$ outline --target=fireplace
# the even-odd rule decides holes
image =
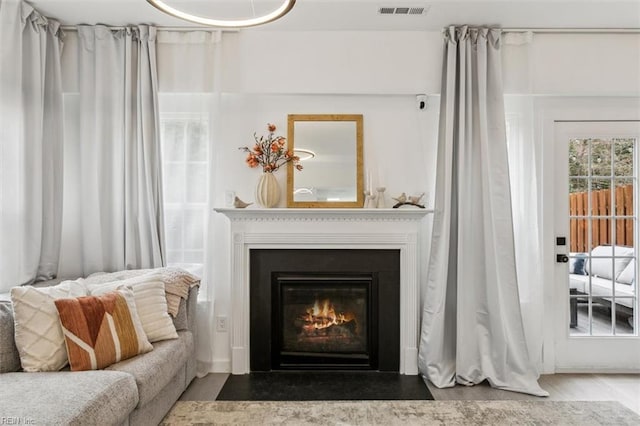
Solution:
[[[423,253],[428,253],[429,232],[426,219],[433,211],[426,209],[334,209],[292,208],[256,209],[216,208],[215,210],[229,225],[228,242],[230,246],[228,267],[222,267],[216,274],[223,288],[218,300],[218,315],[229,315],[228,355],[222,355],[214,364],[214,371],[246,374],[252,371],[269,371],[271,367],[271,272],[256,274],[255,252],[262,250],[285,251],[329,250],[340,249],[374,253],[380,250],[393,252],[396,259],[395,279],[389,279],[389,267],[377,273],[379,283],[378,298],[386,302],[379,307],[378,316],[381,320],[378,331],[378,370],[398,371],[397,363],[390,362],[386,349],[395,346],[399,356],[399,373],[409,375],[418,375],[419,308]],[[264,270],[298,272],[332,272],[330,267],[340,262],[338,257],[313,270],[306,270],[299,264],[278,262],[277,267]],[[400,307],[399,319],[385,308],[392,302]],[[269,310],[255,307],[263,305],[264,298],[269,300]],[[387,293],[394,287],[400,296],[390,297]],[[224,335],[219,335],[221,340],[215,340],[225,346]],[[341,271],[354,271],[348,264]],[[394,335],[388,336],[383,330],[393,330]]]
[[[250,251],[250,365],[252,371],[291,370],[366,370],[399,371],[400,286],[399,284],[399,250],[326,249],[314,250],[258,249]]]
[[[272,366],[277,369],[324,368],[356,368],[377,369],[376,337],[377,333],[377,303],[373,300],[377,294],[377,281],[370,275],[332,276],[314,273],[292,275],[288,274],[276,274],[272,283]]]

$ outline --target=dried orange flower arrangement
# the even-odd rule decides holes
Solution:
[[[246,162],[249,167],[254,168],[261,165],[264,172],[272,173],[288,162],[293,162],[294,167],[298,170],[304,169],[300,163],[300,158],[294,155],[292,151],[287,149],[286,144],[286,139],[281,136],[273,136],[276,129],[276,125],[268,123],[267,128],[269,133],[267,137],[261,136],[259,137],[254,133],[255,144],[251,150],[248,146],[238,148],[247,153]]]

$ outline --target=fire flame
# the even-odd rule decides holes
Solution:
[[[323,300],[315,300],[313,307],[306,309],[306,315],[302,316],[305,322],[304,330],[308,332],[315,330],[319,330],[328,328],[334,325],[340,325],[355,320],[355,315],[349,312],[345,313],[336,313],[334,306],[329,299]]]

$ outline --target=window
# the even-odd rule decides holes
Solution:
[[[209,137],[209,117],[200,113],[161,113],[161,139],[162,143],[165,231],[167,255],[167,264],[184,268],[202,277],[207,234],[209,155],[208,143]]]
[[[634,335],[632,319],[635,305],[636,258],[634,240],[636,218],[633,199],[635,190],[634,155],[636,141],[632,138],[596,137],[592,138],[571,138],[568,144],[570,251],[569,285],[570,289],[570,334],[575,335]]]

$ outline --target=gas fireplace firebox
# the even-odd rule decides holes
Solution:
[[[377,284],[371,275],[356,276],[325,276],[315,273],[293,275],[276,274],[272,283],[272,363],[282,368],[291,368],[329,366],[337,368],[377,368],[377,353],[374,340],[377,335],[377,303],[372,300],[377,294]]]
[[[323,369],[328,370],[366,370],[399,371],[399,253],[395,250],[265,250],[251,250],[250,258],[251,268],[251,371]]]

